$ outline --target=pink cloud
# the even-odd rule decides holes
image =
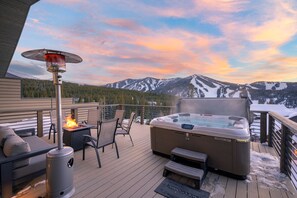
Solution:
[[[118,27],[129,30],[136,31],[144,33],[148,31],[148,29],[144,27],[132,20],[126,19],[116,18],[112,18],[114,19],[109,19],[105,20],[105,24],[106,23],[110,25]]]

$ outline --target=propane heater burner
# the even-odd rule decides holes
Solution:
[[[22,53],[22,56],[26,58],[46,62],[47,70],[53,74],[53,84],[55,85],[56,97],[57,128],[58,140],[58,148],[52,150],[48,152],[46,157],[47,161],[46,173],[47,179],[46,183],[47,195],[49,197],[70,197],[74,194],[75,190],[73,183],[73,149],[70,147],[63,147],[62,134],[62,121],[61,92],[62,76],[58,74],[66,71],[66,63],[78,63],[82,62],[82,58],[74,54],[68,53],[66,52],[47,49],[38,49],[36,50],[27,51]]]

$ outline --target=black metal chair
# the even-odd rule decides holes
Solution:
[[[98,121],[101,121],[101,110],[99,109],[89,109],[88,112],[87,120],[83,121],[84,124],[91,125],[93,130],[94,129],[96,129],[94,128],[98,129],[98,123],[101,123]]]
[[[49,139],[51,138],[51,134],[53,130],[53,142],[55,143],[56,134],[57,130],[56,132],[57,121],[56,114],[56,110],[51,110],[50,113],[50,119],[51,123],[49,131],[48,139]],[[66,112],[62,111],[62,123],[64,122],[65,118],[65,113]]]
[[[132,112],[130,116],[130,117],[129,121],[127,125],[123,125],[125,124],[123,122],[122,127],[117,129],[116,134],[117,135],[129,135],[131,142],[132,142],[132,146],[134,146],[134,145],[131,135],[130,136],[130,131],[133,121],[135,117],[135,112]]]
[[[99,168],[101,168],[101,164],[99,154],[98,149],[102,148],[103,153],[104,151],[104,147],[106,146],[114,143],[116,148],[117,158],[119,158],[119,154],[117,144],[115,140],[115,135],[117,127],[118,121],[118,119],[114,119],[112,120],[108,120],[100,122],[101,121],[99,121],[97,133],[97,138],[95,138],[89,135],[84,135],[84,137],[83,142],[84,140],[83,147],[83,160],[85,160],[85,149],[86,145],[88,145],[94,148],[95,150],[98,162]]]
[[[54,138],[53,136],[54,140],[54,144],[55,143],[55,139],[56,127],[56,114],[55,116],[56,112],[53,110],[51,111],[50,112],[50,119],[51,123],[49,131],[48,139],[52,138],[51,137],[51,133],[53,130],[53,134]]]

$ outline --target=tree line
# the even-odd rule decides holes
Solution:
[[[97,102],[101,104],[128,104],[151,105],[156,105],[169,106],[174,105],[177,97],[169,95],[163,94],[159,94],[148,92],[142,92],[122,89],[108,88],[101,86],[86,85],[82,85],[74,83],[67,82],[63,82],[61,90],[62,97],[69,98],[73,98],[76,103]],[[42,98],[55,97],[55,88],[52,81],[47,80],[21,79],[22,91],[22,97],[29,98]]]

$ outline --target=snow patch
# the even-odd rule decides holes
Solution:
[[[250,166],[251,170],[249,175],[247,180],[246,178],[246,182],[252,182],[252,177],[257,177],[257,181],[259,185],[259,186],[269,188],[275,189],[276,188],[282,190],[288,191],[287,187],[286,186],[286,180],[288,179],[286,175],[282,173],[280,173],[279,164],[280,163],[277,157],[275,157],[267,153],[260,153],[253,151],[251,151],[251,162]]]
[[[190,82],[197,90],[198,97],[201,97],[199,91],[200,90],[204,93],[204,97],[217,97],[217,91],[220,86],[219,86],[215,84],[214,83],[215,87],[214,88],[206,85],[206,84],[201,81],[200,81],[196,78],[193,77]],[[198,82],[203,86],[200,86],[197,84],[197,80]]]
[[[281,83],[269,82],[265,82],[266,90],[282,90],[287,88],[287,83],[279,82]]]
[[[281,104],[256,104],[255,100],[254,102],[253,100],[253,104],[251,104],[250,110],[253,111],[270,111],[275,112],[283,116],[287,117],[294,112],[294,110],[292,109],[288,109],[285,105]]]

